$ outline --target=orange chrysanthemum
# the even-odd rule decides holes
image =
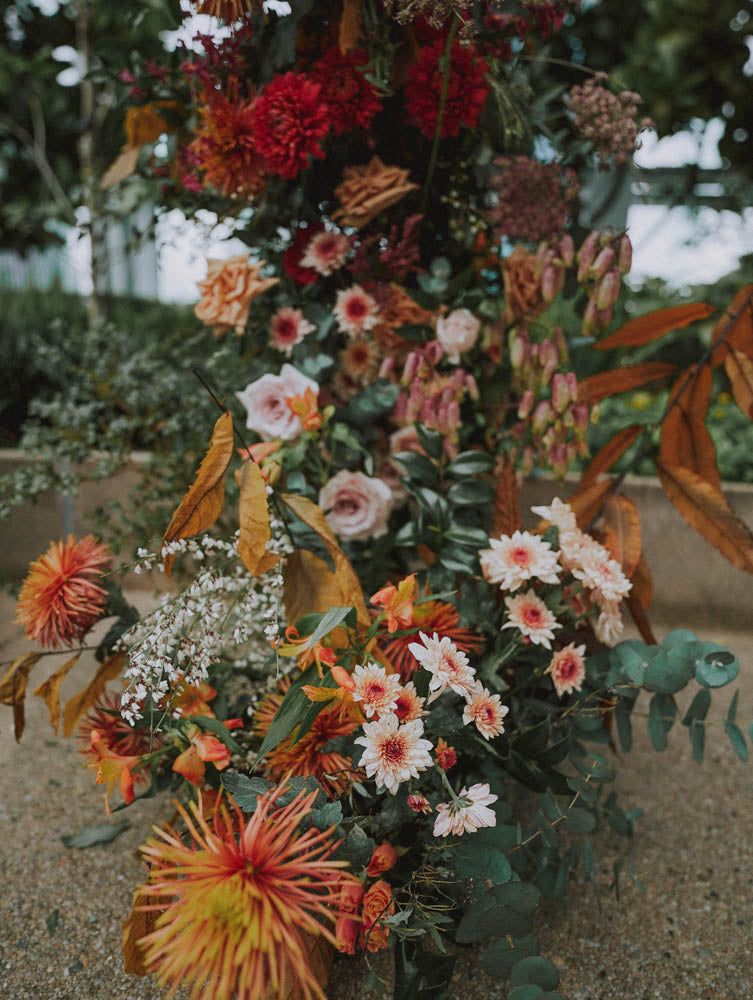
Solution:
[[[430,633],[436,632],[449,638],[464,653],[474,653],[480,645],[480,638],[470,629],[459,626],[459,618],[457,609],[449,603],[437,601],[429,601],[414,606],[413,615],[413,625],[415,629]],[[415,641],[415,634],[390,637],[381,637],[379,641],[380,648],[405,680],[409,679],[417,664],[409,649],[409,644]]]
[[[200,123],[195,138],[189,147],[189,157],[203,173],[205,183],[229,197],[239,197],[251,199],[261,191],[265,183],[260,158],[256,152],[253,126],[255,99],[252,95],[246,101],[239,97],[237,85],[230,84],[227,94],[218,92],[207,95],[206,104],[199,108]]]
[[[333,707],[325,707],[317,716],[310,730],[294,743],[295,731],[268,754],[263,764],[265,776],[275,781],[285,777],[313,775],[320,782],[329,796],[334,797],[346,790],[352,780],[361,773],[354,767],[351,759],[336,751],[327,751],[323,749],[330,741],[353,732],[360,724],[351,717],[338,700]],[[289,680],[285,679],[280,683],[280,690],[269,693],[260,703],[254,715],[253,730],[260,738],[265,736],[289,686]]]
[[[295,984],[304,1000],[325,997],[309,962],[310,938],[323,937],[334,945],[336,939],[324,921],[334,921],[338,915],[343,861],[332,860],[334,827],[322,832],[313,827],[301,833],[300,823],[310,812],[317,793],[300,793],[284,808],[274,808],[283,786],[260,797],[254,814],[246,821],[239,810],[218,809],[210,826],[199,804],[191,803],[192,818],[177,805],[191,839],[189,844],[173,829],[156,830],[159,839],[151,838],[141,850],[151,865],[149,882],[139,890],[146,910],[160,910],[155,930],[141,939],[147,967],[156,974],[161,985],[170,985],[172,997],[180,984],[190,988],[192,1000],[234,996],[238,1000],[256,1000],[271,994],[280,995]]]
[[[71,646],[82,639],[101,616],[107,602],[106,592],[97,582],[109,565],[109,556],[106,546],[98,544],[91,534],[78,541],[70,534],[66,542],[53,542],[45,553],[31,564],[29,573],[21,587],[16,612],[16,622],[25,626],[27,638],[34,640],[44,647],[54,649],[64,645]]]

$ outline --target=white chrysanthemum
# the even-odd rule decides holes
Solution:
[[[432,743],[422,738],[423,722],[419,719],[401,725],[395,714],[386,714],[377,721],[363,724],[364,735],[354,740],[356,744],[362,745],[365,749],[358,766],[364,766],[368,777],[374,777],[378,786],[385,786],[394,796],[400,783],[411,779],[434,764],[431,757]]]
[[[475,682],[475,670],[470,667],[467,655],[454,644],[449,637],[441,637],[435,632],[431,638],[423,632],[419,632],[421,643],[411,642],[408,648],[423,668],[431,673],[429,688],[431,695],[428,702],[434,701],[444,690],[449,688],[464,697]]]
[[[498,796],[490,792],[489,783],[471,785],[470,789],[463,787],[459,795],[459,802],[443,803],[436,806],[437,815],[432,833],[436,837],[452,835],[459,836],[466,832],[471,833],[481,828],[496,826],[496,815],[488,806],[497,800]]]
[[[586,648],[584,644],[577,647],[572,643],[555,652],[545,673],[550,674],[557,694],[560,698],[567,693],[581,690],[586,671],[584,656]]]
[[[499,584],[502,590],[516,591],[527,581],[534,578],[546,583],[555,584],[559,582],[558,569],[558,555],[545,540],[528,532],[515,531],[511,536],[503,535],[499,538],[490,538],[490,548],[480,552],[480,559],[483,575],[490,583]]]
[[[466,725],[474,722],[481,735],[488,740],[504,732],[503,720],[509,711],[509,707],[501,704],[501,700],[498,694],[493,694],[479,682],[477,682],[466,696],[466,704],[463,714],[463,721]]]
[[[400,692],[400,674],[388,675],[383,667],[371,663],[357,666],[352,675],[354,686],[352,694],[354,701],[360,701],[363,710],[367,718],[371,718],[374,714],[394,711],[397,705],[397,699]]]
[[[580,580],[585,588],[596,592],[596,597],[599,602],[608,601],[618,601],[630,591],[632,584],[624,575],[618,562],[610,557],[609,551],[597,542],[591,539],[590,544],[582,546],[577,559],[577,565],[571,566],[571,573],[575,578]]]
[[[524,594],[505,598],[508,620],[501,629],[517,627],[532,643],[551,649],[551,641],[554,637],[553,629],[562,627],[547,606],[531,589]]]
[[[563,502],[558,498],[554,498],[550,506],[535,506],[531,508],[532,512],[536,514],[558,528],[559,532],[571,533],[578,530],[575,515],[568,504]]]
[[[599,641],[611,646],[620,639],[624,628],[621,614],[620,601],[606,601],[602,603],[599,617],[594,626],[594,633]]]

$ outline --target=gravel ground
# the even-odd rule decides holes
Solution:
[[[619,904],[608,889],[613,861],[624,851],[625,841],[605,831],[594,838],[601,885],[601,912],[590,886],[573,883],[568,906],[542,906],[537,924],[543,953],[555,960],[562,973],[561,993],[568,1000],[741,1000],[753,997],[753,965],[749,948],[753,929],[753,867],[750,844],[753,791],[752,772],[736,758],[718,724],[708,733],[706,762],[700,768],[693,762],[685,731],[673,731],[665,754],[654,754],[643,732],[620,769],[616,787],[623,807],[641,806],[647,813],[640,821],[632,857],[643,891],[624,878]],[[136,850],[154,823],[165,816],[166,801],[151,799],[109,819],[104,815],[103,788],[95,786],[72,742],[53,735],[41,700],[30,697],[23,743],[16,745],[10,731],[10,709],[0,708],[0,880],[0,1000],[157,1000],[161,995],[152,981],[123,974],[120,950],[121,924],[130,907],[132,890],[143,874]],[[753,632],[704,632],[702,636],[730,646],[741,660],[739,720],[748,724],[753,716]],[[454,1000],[488,1000],[507,997],[507,985],[487,978],[477,968],[473,950],[459,961],[451,995]],[[83,850],[66,849],[59,838],[92,823],[116,822],[125,815],[131,825],[115,842]],[[359,1000],[366,997],[354,962],[337,962],[329,994],[331,1000]],[[12,621],[12,602],[0,600],[0,661],[28,649]],[[92,665],[79,663],[65,683],[66,695],[84,685]],[[55,667],[53,658],[38,665],[32,676],[32,689]],[[719,723],[732,693],[719,695],[714,718]]]

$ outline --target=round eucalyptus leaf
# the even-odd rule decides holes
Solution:
[[[703,643],[700,657],[696,662],[695,677],[699,684],[711,688],[720,687],[732,681],[737,677],[739,670],[739,663],[736,656],[729,651],[710,643]],[[706,649],[709,645],[712,649]]]
[[[513,967],[510,978],[511,986],[517,986],[531,984],[536,985],[546,990],[555,989],[559,986],[560,978],[557,968],[551,961],[541,956],[533,956],[524,958]]]

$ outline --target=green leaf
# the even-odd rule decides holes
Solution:
[[[534,956],[538,953],[539,943],[537,935],[530,933],[525,936],[493,939],[481,952],[480,963],[481,967],[488,975],[500,978],[506,978],[510,973],[511,969],[525,957]]]
[[[739,662],[733,653],[718,646],[714,643],[698,643],[698,655],[695,676],[699,684],[711,688],[720,687],[734,680],[739,672]]]
[[[626,753],[630,751],[632,746],[632,728],[630,712],[625,699],[621,698],[617,702],[614,711],[614,716],[619,739],[622,750]]]
[[[411,479],[416,480],[429,487],[436,488],[439,481],[438,469],[432,461],[424,455],[411,451],[402,451],[390,456],[391,460],[395,462],[405,470],[405,475]]]
[[[321,702],[312,704],[301,689],[304,684],[309,684],[316,676],[316,667],[312,665],[292,683],[273,719],[259,749],[254,768],[258,765],[266,753],[273,749],[298,726],[297,738],[305,735],[325,703]],[[309,709],[316,709],[311,717],[309,722]]]
[[[691,724],[690,729],[690,739],[694,757],[698,764],[703,762],[705,746],[706,728],[704,723],[694,719]]]
[[[509,882],[503,885],[494,886],[464,915],[456,932],[456,940],[460,943],[470,943],[484,940],[490,937],[508,934],[519,937],[529,933],[531,926],[529,919],[539,902],[540,892],[533,884],[521,882]]]
[[[726,718],[726,726],[735,723],[739,696],[739,688],[735,693],[730,704]]]
[[[222,773],[221,782],[242,811],[248,813],[253,813],[256,809],[258,797],[265,794],[273,785],[264,779],[237,773],[228,774]]]
[[[486,887],[485,878],[497,884],[506,884],[512,876],[512,868],[505,854],[489,846],[477,846],[471,837],[466,841],[462,841],[454,850],[456,874],[461,878],[473,878],[485,891]]]
[[[597,818],[590,810],[576,806],[573,806],[567,813],[566,817],[562,822],[562,827],[569,832],[576,833],[591,833],[596,829],[597,823]]]
[[[324,830],[337,825],[342,821],[343,816],[341,803],[338,801],[333,801],[327,803],[320,808],[313,809],[311,813],[311,820],[313,825],[320,830]]]
[[[242,755],[245,751],[233,738],[229,729],[221,722],[216,718],[200,716],[190,716],[187,721],[195,724],[204,730],[213,733],[233,753]]]
[[[579,792],[581,800],[587,803],[592,803],[598,798],[598,789],[591,783],[579,778],[569,777],[566,779],[568,787],[572,790]]]
[[[494,491],[491,485],[484,480],[473,479],[454,483],[448,491],[447,498],[454,505],[483,505],[490,504],[494,498]]]
[[[677,711],[676,705],[668,695],[662,694],[655,694],[652,698],[649,706],[648,727],[649,736],[655,750],[660,752],[667,748],[667,735],[674,721]]]
[[[285,789],[275,800],[276,806],[281,808],[289,804],[301,793],[308,794],[317,791],[317,795],[313,802],[312,809],[320,807],[326,803],[326,796],[316,778],[312,775],[294,776],[287,779]]]
[[[55,907],[48,915],[46,919],[46,926],[48,933],[50,936],[54,935],[58,925],[59,919],[59,910]]]
[[[360,426],[374,423],[387,415],[393,408],[399,392],[399,387],[385,379],[379,379],[368,385],[353,397],[345,407],[340,408],[337,412],[337,419]]]
[[[495,458],[487,452],[481,451],[465,451],[457,455],[450,463],[446,470],[449,475],[459,479],[489,472],[494,468]]]
[[[584,842],[584,867],[587,878],[592,881],[595,879],[595,858],[592,843],[590,838],[586,838]]]
[[[517,986],[529,984],[536,985],[545,990],[556,989],[559,985],[560,979],[559,972],[552,962],[541,956],[532,956],[523,959],[517,963],[511,972],[510,980],[511,986]]]
[[[60,839],[67,848],[84,849],[98,844],[111,842],[131,826],[125,818],[118,823],[105,823],[86,826],[73,835],[61,835]]]
[[[690,726],[694,720],[698,720],[702,721],[705,719],[711,703],[711,694],[708,689],[703,688],[697,692],[682,721],[682,725]]]
[[[438,460],[442,458],[444,454],[444,438],[437,430],[427,427],[420,423],[415,423],[415,428],[417,435],[422,446],[429,456]]]
[[[302,650],[312,649],[315,644],[319,642],[332,630],[338,626],[350,616],[355,619],[355,609],[351,606],[346,607],[331,607],[323,616],[319,624],[307,642],[302,648]]]
[[[354,825],[343,842],[338,847],[335,853],[336,858],[348,861],[352,870],[357,872],[369,863],[374,847],[374,841],[368,837],[360,826]]]
[[[675,693],[685,687],[695,674],[695,660],[688,652],[688,646],[676,645],[665,653],[660,652],[652,658],[645,672],[643,685],[647,690],[667,694]]]
[[[642,684],[644,676],[652,655],[655,655],[655,650],[650,652],[646,645],[636,640],[626,640],[613,647],[612,654],[616,656],[623,674],[630,681],[635,684]]]
[[[474,527],[454,524],[451,528],[444,533],[444,540],[461,545],[465,545],[474,549],[474,551],[489,544],[489,534],[482,529]]]
[[[725,727],[726,732],[734,750],[741,761],[746,762],[748,758],[748,750],[745,738],[740,728],[734,723],[727,723]]]
[[[515,986],[508,995],[508,1000],[539,1000],[545,994],[540,986],[533,984],[523,985]]]

